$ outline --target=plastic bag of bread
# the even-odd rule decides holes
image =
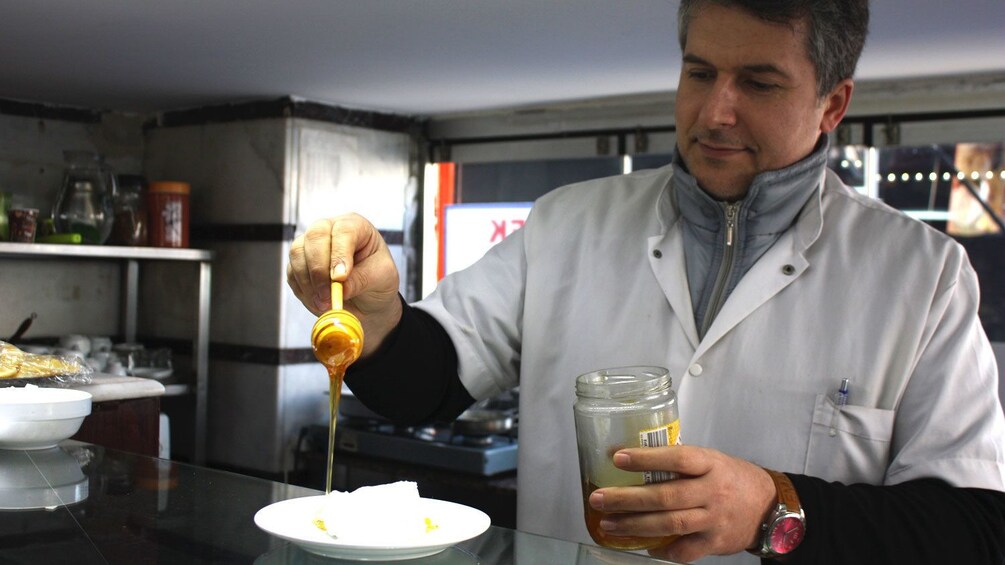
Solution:
[[[46,355],[26,353],[15,346],[6,342],[0,341],[0,381],[7,379],[48,378],[58,383],[69,384],[85,384],[90,382],[94,370],[78,358],[70,356]]]

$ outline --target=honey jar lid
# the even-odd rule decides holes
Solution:
[[[154,181],[149,183],[147,192],[154,193],[190,194],[190,183],[179,181]]]

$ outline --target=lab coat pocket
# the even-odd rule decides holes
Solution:
[[[859,483],[882,484],[888,464],[895,415],[895,411],[850,405],[838,408],[829,396],[817,394],[806,458],[805,474],[831,481],[839,481],[846,484]]]

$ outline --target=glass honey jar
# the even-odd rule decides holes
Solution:
[[[663,471],[629,472],[614,467],[613,456],[618,450],[631,447],[656,447],[678,444],[680,428],[677,399],[667,369],[659,367],[637,366],[598,370],[579,376],[576,381],[576,400],[574,410],[583,494],[583,501],[587,528],[594,541],[603,546],[629,550],[648,549],[670,543],[675,537],[643,537],[613,536],[600,529],[599,524],[605,513],[592,508],[587,501],[591,493],[601,487],[643,485],[673,479],[672,473]]]

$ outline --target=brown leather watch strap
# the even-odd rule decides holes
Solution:
[[[769,469],[765,469],[773,481],[775,485],[777,493],[778,503],[784,504],[789,511],[797,513],[801,512],[801,507],[798,495],[792,482],[785,473],[774,471]]]

